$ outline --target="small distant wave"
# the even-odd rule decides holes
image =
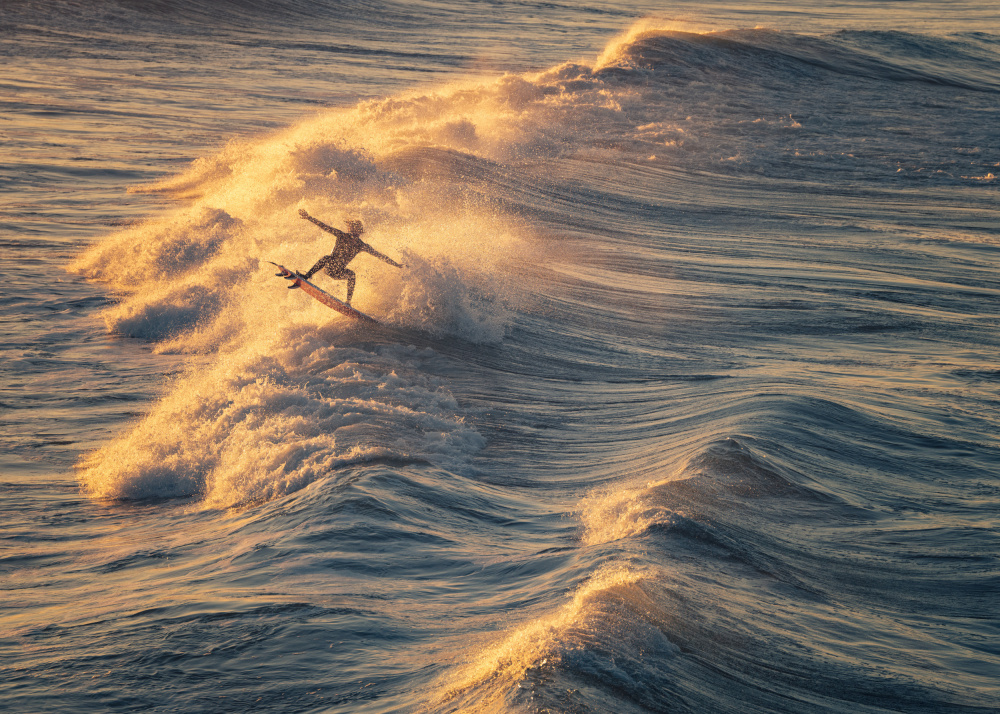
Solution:
[[[256,29],[269,23],[282,25],[301,26],[303,22],[319,20],[344,23],[360,16],[378,15],[387,22],[413,22],[415,17],[405,6],[392,3],[375,3],[364,0],[352,0],[348,2],[332,2],[328,0],[218,0],[209,4],[195,0],[95,0],[85,3],[62,0],[40,2],[36,0],[20,0],[8,8],[5,4],[5,13],[10,12],[9,21],[41,26],[88,21],[99,18],[109,26],[145,24],[169,31],[172,26],[194,28],[205,33],[228,29]]]
[[[808,501],[827,498],[783,474],[777,465],[769,463],[767,458],[733,437],[704,445],[668,477],[636,487],[626,488],[617,487],[611,492],[598,491],[587,497],[581,505],[581,518],[584,528],[583,541],[593,545],[640,536],[651,529],[661,528],[686,530],[697,529],[691,517],[702,517],[726,506],[745,505],[759,499],[789,499]]]

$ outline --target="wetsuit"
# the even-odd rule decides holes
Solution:
[[[301,210],[300,215],[324,230],[336,236],[337,240],[331,254],[324,256],[307,272],[302,276],[307,280],[316,272],[323,270],[331,277],[338,280],[347,279],[347,301],[350,305],[356,282],[356,274],[345,266],[361,252],[366,252],[396,267],[402,266],[374,249],[358,237],[358,233],[346,233],[330,226],[314,218]]]

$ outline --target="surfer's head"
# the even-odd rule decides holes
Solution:
[[[356,236],[359,236],[364,233],[364,228],[362,222],[359,220],[348,220],[347,225],[350,233]]]

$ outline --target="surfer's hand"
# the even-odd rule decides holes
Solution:
[[[299,208],[298,213],[301,218],[308,219],[309,215],[305,209],[300,209]]]

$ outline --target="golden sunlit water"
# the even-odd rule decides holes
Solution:
[[[1,348],[0,710],[12,712],[905,712],[981,714],[1000,701],[998,404],[1000,16],[994,3],[656,3],[332,2],[328,0],[17,2],[0,7],[0,182]],[[333,237],[298,217],[300,209],[341,230],[361,219],[366,240],[405,268],[358,255],[353,305],[381,324],[353,322],[275,276],[274,263],[304,271],[333,248]],[[345,283],[318,272],[312,282],[341,298]]]

